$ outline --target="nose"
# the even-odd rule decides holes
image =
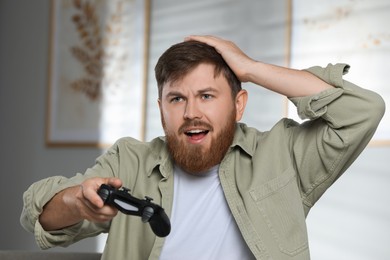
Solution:
[[[187,100],[185,109],[184,114],[184,119],[189,120],[196,119],[200,119],[202,116],[201,110],[200,110],[198,105],[196,102],[196,101],[191,100]]]

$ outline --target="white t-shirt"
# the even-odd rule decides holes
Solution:
[[[239,260],[250,259],[254,259],[239,230],[229,209],[225,198],[222,189],[218,175],[218,165],[202,175],[192,175],[185,172],[178,167],[175,167],[174,174],[174,193],[173,206],[171,218],[171,232],[167,237],[159,260],[170,260],[213,259],[211,260],[222,259],[226,260],[235,259]]]

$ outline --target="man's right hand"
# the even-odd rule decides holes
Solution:
[[[96,192],[103,183],[119,189],[122,185],[122,181],[117,178],[102,178],[94,177],[86,180],[79,185],[65,189],[55,195],[44,207],[39,219],[41,226],[47,231],[57,230],[76,224],[83,220],[87,220],[93,222],[104,222],[109,221],[116,216],[119,211],[115,208],[104,204],[102,200]]]

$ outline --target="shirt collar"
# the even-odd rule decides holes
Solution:
[[[240,148],[246,153],[250,156],[253,156],[256,147],[255,147],[257,142],[255,142],[256,134],[255,130],[256,129],[247,127],[246,124],[242,123],[237,123],[236,126],[235,135],[232,143],[231,148],[238,147]]]
[[[167,148],[166,143],[165,137],[161,136],[153,140],[153,142],[156,142],[156,149],[153,149],[154,158],[154,162],[152,163],[151,164],[151,168],[148,172],[148,178],[155,171],[158,166],[159,170],[159,171],[162,176],[162,177],[167,178],[171,174],[173,170],[173,166],[170,155]]]

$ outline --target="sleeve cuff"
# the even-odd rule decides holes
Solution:
[[[35,238],[38,245],[41,249],[48,249],[57,246],[61,246],[65,247],[73,243],[74,239],[76,233],[78,233],[84,222],[81,222],[65,229],[53,231],[45,231],[41,225],[39,221],[36,221],[34,229]]]
[[[315,95],[311,96],[290,98],[290,101],[293,102],[297,109],[299,117],[303,120],[308,119],[312,120],[320,117],[324,115],[327,111],[327,106],[343,94],[343,80],[342,76],[346,74],[349,70],[350,66],[346,64],[339,64],[333,65],[329,64],[326,68],[324,68],[317,66],[306,70],[331,85],[335,88],[325,90]]]

